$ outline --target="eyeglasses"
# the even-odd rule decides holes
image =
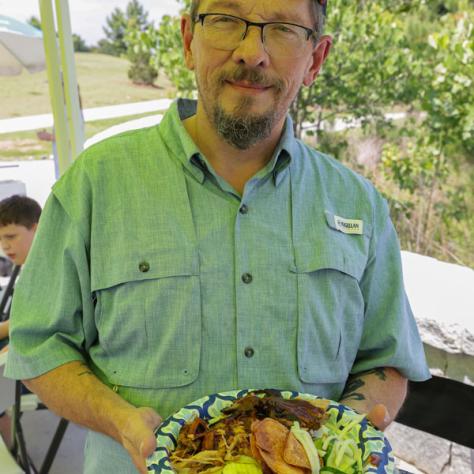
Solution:
[[[317,31],[300,25],[284,22],[252,22],[236,16],[216,13],[204,13],[198,15],[194,21],[202,25],[204,38],[217,49],[231,51],[237,48],[242,40],[246,37],[249,27],[253,26],[261,28],[261,40],[268,54],[275,57],[300,57],[304,52],[304,47],[307,41],[311,38],[316,40],[317,36]]]

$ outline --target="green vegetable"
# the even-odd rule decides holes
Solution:
[[[246,456],[240,456],[238,461],[228,462],[221,471],[217,471],[222,474],[262,474],[262,470],[260,466],[256,460],[250,457]]]
[[[329,421],[313,435],[318,437],[312,441],[322,459],[325,465],[320,469],[320,474],[329,473],[355,474],[363,472],[363,462],[362,453],[357,444],[354,431],[360,423],[364,417],[360,416],[354,418],[351,422],[345,425],[340,424]]]
[[[305,430],[301,428],[298,422],[295,422],[292,427],[291,431],[295,437],[301,444],[305,450],[309,460],[311,466],[311,470],[312,474],[320,474],[320,463],[318,451],[315,446],[312,438],[310,434]]]

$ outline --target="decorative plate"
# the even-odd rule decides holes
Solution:
[[[180,430],[183,425],[197,417],[208,419],[218,416],[223,408],[230,406],[235,400],[244,396],[254,390],[235,390],[206,396],[186,406],[173,415],[167,418],[156,430],[157,447],[155,451],[147,460],[148,473],[170,474],[174,473],[168,458],[170,453],[175,449]],[[389,442],[380,431],[376,430],[367,420],[365,418],[352,429],[357,430],[354,434],[354,438],[358,441],[358,445],[364,453],[369,452],[379,457],[378,466],[367,467],[364,473],[385,474],[393,474],[395,470],[395,462]],[[352,422],[357,415],[351,408],[330,400],[327,410],[329,421],[345,424]],[[280,391],[281,396],[286,399],[299,398],[307,400],[321,399],[313,395],[290,391]]]

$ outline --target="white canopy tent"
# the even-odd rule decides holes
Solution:
[[[59,176],[63,173],[82,150],[85,138],[75,66],[70,14],[68,0],[39,0],[41,20],[42,26],[50,95],[55,127],[55,132],[58,157],[58,168]]]
[[[31,73],[40,71],[45,68],[45,57],[41,32],[30,25],[0,14],[0,75],[5,76],[19,75],[25,67]]]

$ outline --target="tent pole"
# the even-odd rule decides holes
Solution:
[[[72,160],[70,144],[69,129],[67,121],[67,116],[65,104],[65,97],[60,62],[59,51],[56,36],[56,31],[53,8],[51,0],[39,0],[41,20],[42,26],[46,60],[49,89],[54,121],[54,131],[58,157],[58,161],[57,166],[61,175]]]
[[[72,159],[76,158],[78,154],[82,151],[85,139],[84,132],[84,128],[80,102],[74,57],[74,51],[70,18],[70,13],[68,0],[55,0],[58,29],[58,37],[64,81],[65,100],[70,136]]]

